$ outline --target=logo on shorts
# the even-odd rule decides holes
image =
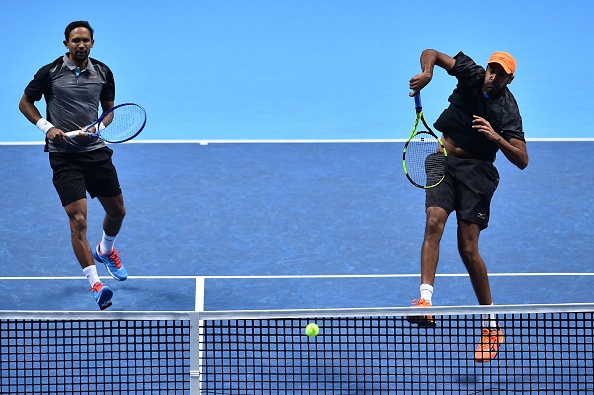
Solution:
[[[478,213],[477,217],[482,220],[486,220],[487,219],[487,215],[484,213]]]

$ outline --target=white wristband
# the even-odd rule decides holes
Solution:
[[[104,130],[106,126],[102,123],[104,122],[100,122],[98,126],[98,130],[99,132],[103,130],[103,128]]]
[[[54,124],[53,126],[50,122],[43,118],[41,118],[37,121],[36,125],[44,134],[48,134],[46,133],[52,128],[54,128]]]

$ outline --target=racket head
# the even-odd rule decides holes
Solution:
[[[445,178],[447,162],[447,152],[441,141],[431,130],[427,131],[416,131],[410,136],[403,149],[403,164],[404,172],[409,181],[417,187],[425,189],[432,188],[438,185]]]
[[[140,105],[132,103],[125,103],[113,107],[100,116],[96,124],[105,126],[99,127],[96,135],[106,142],[115,143],[121,143],[133,139],[142,131],[146,124],[146,111]]]

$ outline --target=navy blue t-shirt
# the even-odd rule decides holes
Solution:
[[[522,125],[522,120],[516,100],[507,86],[499,96],[488,98],[483,94],[482,89],[485,73],[485,69],[477,64],[469,57],[460,51],[454,58],[456,62],[449,74],[457,78],[458,84],[449,98],[450,105],[442,113],[434,124],[435,128],[452,140],[456,145],[475,157],[490,162],[494,162],[498,148],[496,144],[488,139],[484,135],[472,128],[473,114],[482,117],[490,123],[494,130],[508,141],[513,138],[525,141]]]

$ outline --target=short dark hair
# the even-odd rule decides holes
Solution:
[[[91,37],[92,40],[94,31],[90,25],[89,22],[85,21],[75,21],[68,24],[68,25],[65,30],[64,35],[65,33],[65,40],[68,41],[70,33],[75,29],[79,27],[82,27],[88,29],[90,33]]]

